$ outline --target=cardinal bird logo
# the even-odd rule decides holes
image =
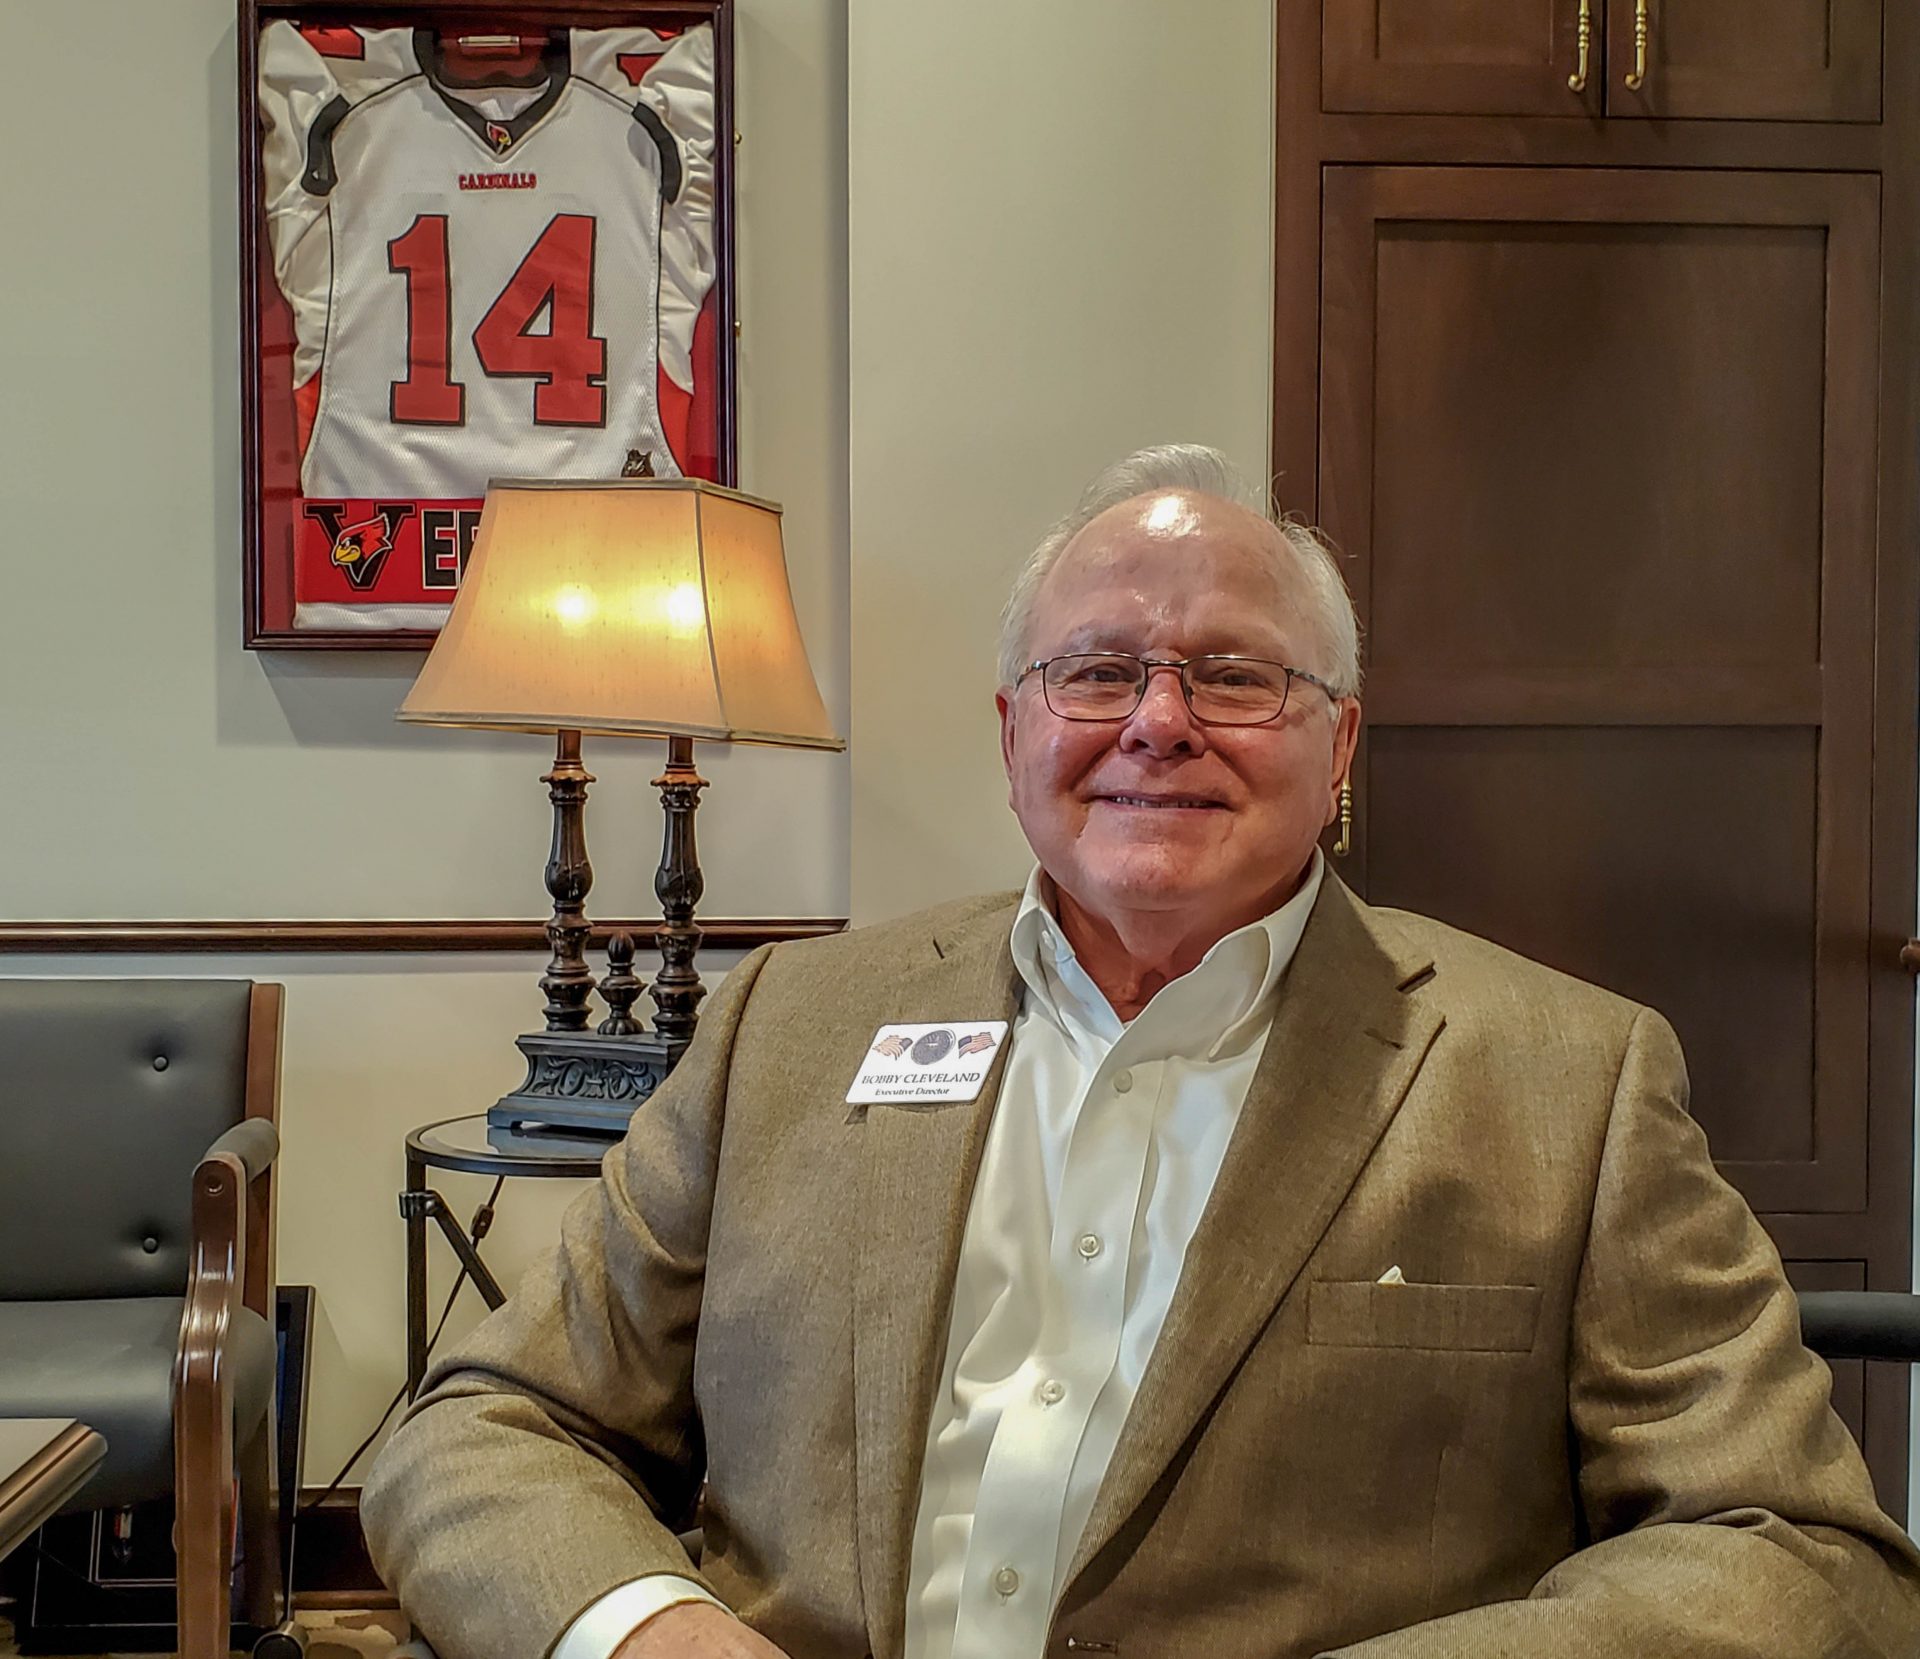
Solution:
[[[355,591],[364,592],[373,588],[396,545],[402,526],[417,514],[416,502],[375,503],[372,516],[349,521],[353,505],[339,501],[306,501],[301,508],[306,518],[319,527],[326,540],[314,537],[300,557],[318,562],[320,548],[325,548],[328,567],[344,576]]]
[[[331,551],[331,562],[345,571],[351,579],[370,566],[374,574],[393,545],[388,525],[382,517],[377,515],[343,528],[336,534]],[[361,579],[370,583],[373,574],[368,574]]]
[[[488,141],[493,144],[497,152],[504,153],[511,145],[513,141],[512,133],[504,126],[490,121],[485,123],[485,131]]]

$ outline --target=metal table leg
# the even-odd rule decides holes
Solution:
[[[425,1166],[408,1157],[408,1186],[398,1197],[407,1232],[407,1400],[416,1397],[427,1368],[427,1351],[431,1339],[427,1329],[427,1221],[433,1220],[490,1309],[498,1310],[506,1300],[505,1292],[477,1252],[477,1243],[492,1222],[491,1200],[477,1213],[471,1238],[447,1206],[442,1196],[427,1185]]]
[[[483,1231],[477,1221],[475,1233],[471,1238],[448,1207],[440,1194],[430,1189],[408,1193],[402,1202],[416,1212],[422,1221],[430,1219],[437,1224],[467,1276],[471,1277],[490,1310],[496,1310],[505,1304],[506,1294],[477,1252],[477,1242]]]
[[[427,1304],[426,1213],[419,1200],[427,1192],[425,1162],[409,1153],[406,1160],[406,1183],[399,1200],[406,1230],[407,1400],[411,1401],[417,1394],[426,1370],[427,1329]]]

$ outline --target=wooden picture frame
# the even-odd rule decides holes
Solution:
[[[471,543],[488,477],[700,476],[735,484],[732,0],[466,0],[456,5],[375,0],[239,0],[244,644],[250,649],[424,650],[431,645]]]

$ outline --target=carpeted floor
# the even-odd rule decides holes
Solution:
[[[407,1627],[403,1614],[391,1611],[379,1612],[301,1612],[299,1620],[309,1633],[308,1659],[389,1659],[397,1646],[406,1639]],[[17,1653],[4,1602],[0,1604],[0,1659],[16,1659]]]

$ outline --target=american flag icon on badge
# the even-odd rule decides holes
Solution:
[[[958,1055],[962,1058],[971,1054],[986,1052],[996,1045],[996,1039],[992,1032],[983,1030],[962,1037],[958,1047]]]

